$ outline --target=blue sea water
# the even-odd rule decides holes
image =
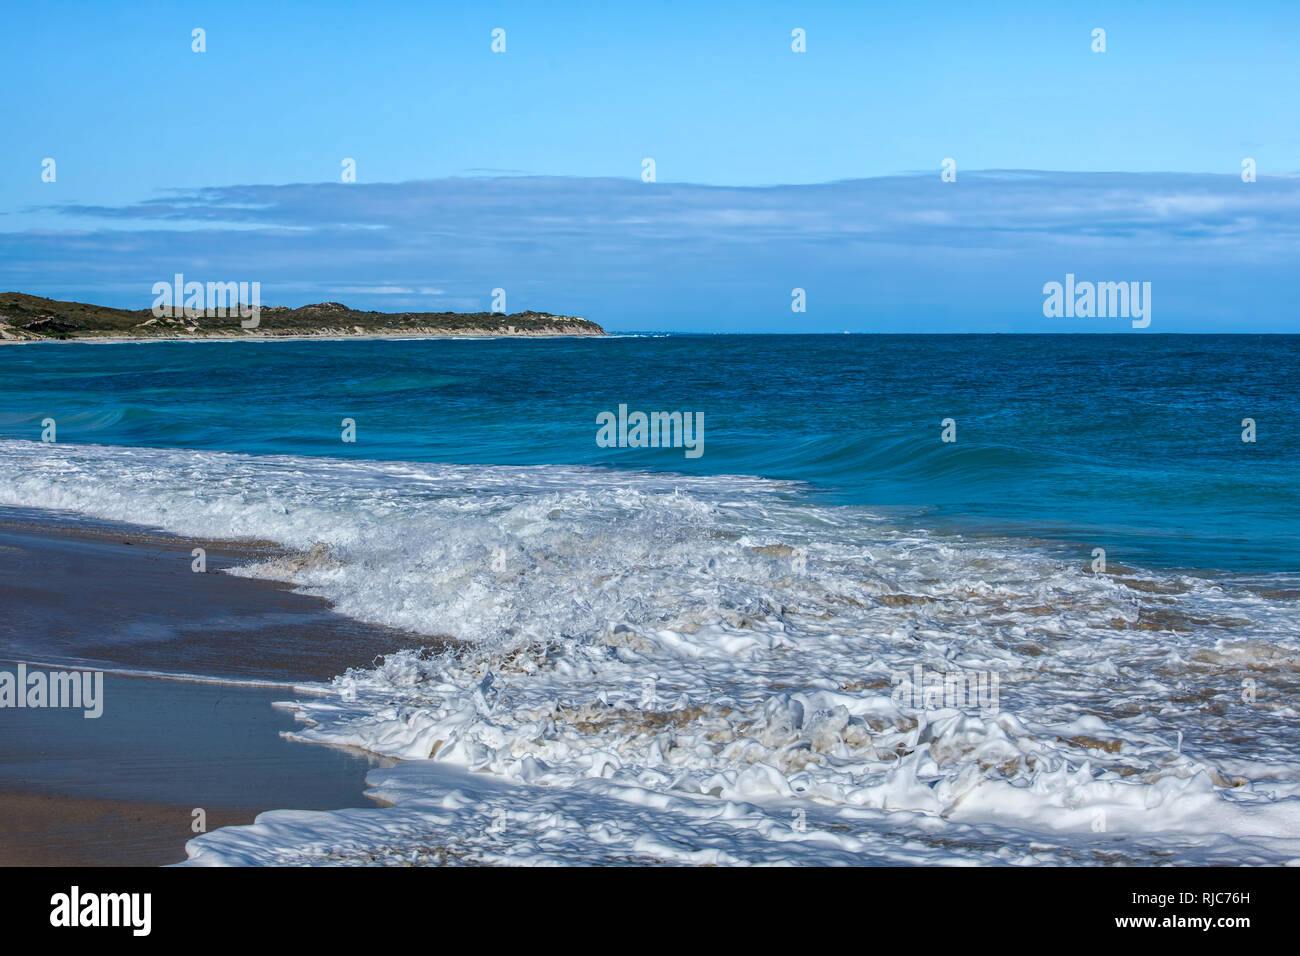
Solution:
[[[27,345],[0,349],[0,506],[50,509],[162,528],[191,543],[269,538],[285,548],[227,572],[282,581],[327,599],[342,618],[402,629],[403,646],[298,700],[303,739],[356,747],[404,761],[374,780],[392,811],[276,817],[200,837],[189,848],[197,862],[315,863],[353,860],[441,861],[446,847],[475,862],[1277,863],[1300,860],[1300,757],[1294,702],[1300,687],[1298,336],[680,336],[535,340],[498,339]],[[703,414],[703,450],[601,447],[597,417],[619,410]],[[255,667],[271,634],[230,647]],[[993,699],[964,697],[970,687],[999,688]],[[807,831],[791,831],[791,812],[806,814]],[[52,418],[58,442],[38,440]]]
[[[699,475],[748,475],[797,480],[812,499],[883,509],[922,526],[1033,538],[1089,553],[1101,546],[1114,561],[1217,570],[1293,572],[1300,565],[1300,336],[1212,335],[844,335],[681,335],[597,339],[45,344],[0,349],[0,438],[37,439],[45,418],[56,420],[59,442],[222,450],[251,454],[509,465],[569,464]],[[694,460],[679,449],[599,448],[595,416],[622,404],[631,410],[703,412],[704,453]],[[356,420],[356,443],[341,441],[343,418]],[[945,418],[956,420],[956,442],[940,440]],[[1256,421],[1256,442],[1241,440],[1246,418]]]

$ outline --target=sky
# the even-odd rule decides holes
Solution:
[[[154,282],[180,272],[195,280],[260,280],[264,305],[328,300],[382,310],[489,309],[493,288],[506,288],[508,308],[581,314],[617,331],[1124,331],[1128,322],[1044,317],[1043,283],[1065,279],[1152,282],[1152,331],[1299,331],[1289,285],[1295,270],[1300,179],[1300,4],[1084,3],[776,4],[283,4],[56,3],[10,6],[0,44],[4,146],[0,151],[0,288],[145,308]],[[1255,160],[1257,181],[1242,182],[1242,160]],[[805,289],[806,312],[792,312],[793,289]],[[355,160],[356,182],[341,182],[343,160]],[[806,53],[791,50],[794,29],[805,31]],[[194,28],[204,29],[205,52],[192,51]],[[41,181],[45,158],[55,160],[54,182]],[[493,52],[493,30],[504,30],[505,52]],[[645,159],[654,159],[655,182],[642,181]],[[1095,52],[1094,29],[1105,29],[1105,52]],[[956,181],[940,178],[950,158]]]

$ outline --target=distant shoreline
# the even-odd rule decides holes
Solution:
[[[68,345],[73,344],[147,344],[165,342],[196,342],[341,341],[408,340],[488,339],[582,339],[612,337],[604,333],[549,332],[499,332],[457,331],[384,333],[367,331],[363,333],[348,333],[340,332],[322,333],[252,334],[220,333],[197,335],[122,336],[109,334],[62,338],[0,339],[0,346],[16,346],[52,343]]]
[[[192,306],[172,305],[170,299],[149,309],[129,310],[72,301],[62,301],[16,292],[0,293],[0,342],[7,344],[46,341],[146,342],[163,341],[307,340],[312,339],[589,337],[607,334],[601,326],[582,317],[544,312],[383,312],[355,310],[339,302],[324,302],[293,308],[278,306],[261,308],[256,294],[248,305],[229,297],[212,296],[214,283],[209,283],[209,300],[206,305],[198,298]]]

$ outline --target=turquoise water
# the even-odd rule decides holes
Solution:
[[[37,439],[45,417],[56,419],[59,442],[222,450],[246,453],[474,464],[574,464],[702,475],[739,474],[804,481],[806,494],[831,503],[866,505],[927,526],[1046,539],[1086,550],[1104,546],[1112,560],[1222,570],[1293,571],[1300,567],[1300,420],[1300,336],[759,336],[739,335],[550,340],[477,340],[90,344],[50,344],[0,349],[0,438]],[[679,448],[601,448],[596,442],[596,415],[623,404],[634,410],[704,412],[704,454],[692,460]],[[341,419],[356,420],[356,443],[341,442]],[[941,420],[956,420],[956,442],[941,442]],[[1241,441],[1245,417],[1258,423],[1255,443]]]

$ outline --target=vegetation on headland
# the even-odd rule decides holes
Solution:
[[[292,336],[453,335],[605,335],[601,326],[582,318],[529,311],[511,314],[485,312],[393,313],[355,310],[335,301],[293,308],[261,307],[256,328],[242,328],[239,311],[232,309],[227,316],[187,315],[156,317],[150,309],[130,310],[46,298],[15,292],[0,293],[0,341],[137,338],[150,339],[200,338],[246,338]]]

